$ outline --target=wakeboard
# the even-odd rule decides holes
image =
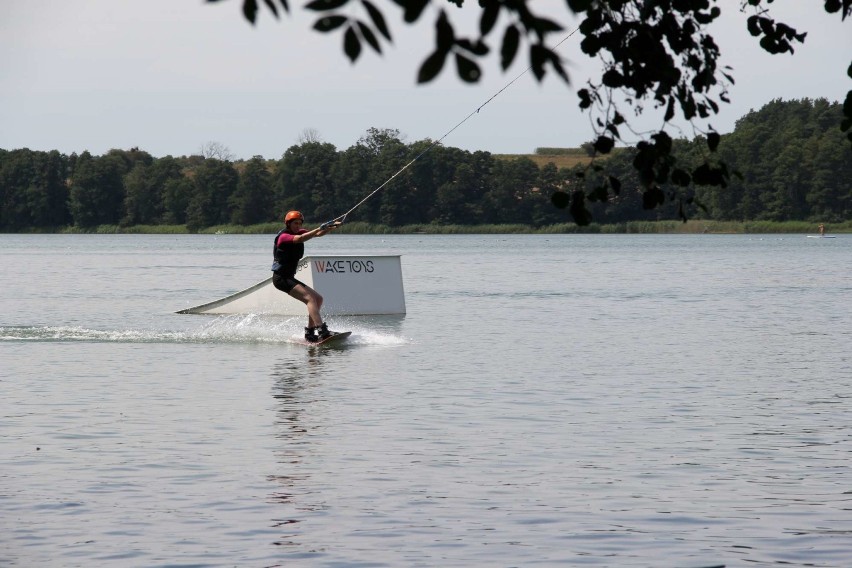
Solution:
[[[310,342],[305,340],[298,341],[302,344],[308,346],[332,345],[342,343],[351,335],[352,331],[347,331],[343,332],[332,332],[332,335],[322,340],[314,342]]]
[[[807,235],[807,238],[837,238],[833,235]]]

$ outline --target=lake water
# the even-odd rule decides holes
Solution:
[[[331,328],[354,331],[345,348],[309,349],[291,342],[306,318],[178,315],[174,311],[227,296],[267,277],[272,236],[0,235],[0,566],[35,566],[610,566],[619,567],[850,566],[852,554],[852,236],[812,240],[799,235],[331,236],[308,243],[308,254],[401,254],[408,313],[403,317],[330,318]]]

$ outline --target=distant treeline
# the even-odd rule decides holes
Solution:
[[[254,225],[279,221],[288,209],[302,210],[310,224],[330,219],[347,211],[432,145],[432,140],[403,143],[397,130],[371,129],[349,149],[337,150],[332,144],[311,140],[289,147],[279,160],[252,159],[236,162],[219,155],[156,158],[141,149],[113,150],[99,157],[87,153],[64,155],[56,151],[0,150],[0,232],[60,230],[70,227],[84,231],[105,225],[130,226],[185,225],[190,233],[218,225]],[[549,197],[556,191],[595,186],[605,174],[622,179],[620,194],[592,207],[594,223],[615,225],[629,222],[677,219],[682,201],[671,188],[663,188],[670,197],[660,208],[643,210],[642,190],[632,165],[634,150],[624,148],[601,161],[602,171],[583,165],[559,168],[551,162],[540,166],[527,156],[507,157],[436,145],[351,214],[348,220],[391,227],[419,225],[515,225],[539,228],[569,222],[567,211],[553,207]],[[717,153],[734,173],[726,187],[694,187],[687,196],[704,205],[691,211],[691,218],[718,221],[801,221],[834,223],[852,219],[852,155],[840,129],[841,104],[807,99],[787,102],[776,100],[738,120],[734,132],[723,136]],[[693,169],[708,159],[705,140],[676,140],[678,163]],[[584,154],[592,147],[565,151]],[[559,149],[541,148],[538,153],[555,152]]]

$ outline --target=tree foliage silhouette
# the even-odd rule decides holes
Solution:
[[[734,3],[711,0],[565,0],[565,11],[580,16],[581,50],[603,62],[602,74],[578,91],[580,108],[590,113],[595,130],[594,155],[608,155],[630,125],[625,107],[640,115],[647,106],[664,110],[664,126],[642,138],[633,164],[645,189],[641,206],[650,210],[670,200],[679,201],[679,211],[684,220],[693,201],[688,190],[695,185],[727,186],[732,173],[716,153],[721,137],[710,125],[706,132],[706,155],[702,163],[691,169],[681,167],[672,153],[672,140],[665,127],[674,119],[707,119],[718,112],[720,103],[729,103],[727,88],[735,81],[730,69],[718,67],[720,51],[707,27]],[[501,67],[505,71],[526,47],[533,75],[540,81],[549,71],[570,82],[562,60],[552,45],[566,34],[566,26],[533,10],[532,0],[479,0],[479,31],[471,38],[458,35],[449,7],[461,7],[465,0],[393,0],[389,3],[401,10],[404,23],[411,26],[429,13],[435,14],[434,50],[419,64],[418,83],[429,83],[453,61],[460,80],[473,84],[483,77],[481,62],[494,48],[499,49]],[[323,33],[343,33],[343,52],[353,63],[360,58],[364,45],[381,54],[384,43],[392,42],[391,28],[377,0],[311,0],[304,8],[317,14],[313,29]],[[769,54],[794,53],[794,46],[806,40],[806,34],[772,18],[768,6],[774,0],[739,0],[739,10],[745,14],[747,30]],[[588,224],[591,219],[586,203],[607,200],[619,194],[621,183],[616,176],[602,176],[602,183],[589,191],[578,190],[569,195],[556,191],[551,203],[568,210],[578,224]],[[824,12],[846,18],[852,14],[852,0],[823,0]],[[845,98],[841,127],[852,144],[852,89]],[[243,16],[254,25],[261,5],[257,0],[243,0]],[[275,17],[291,10],[287,0],[262,0]],[[599,173],[604,167],[593,162],[588,169]],[[852,64],[846,72],[852,78]]]

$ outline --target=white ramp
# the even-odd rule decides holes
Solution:
[[[323,315],[369,315],[406,314],[400,255],[374,256],[336,256],[324,255],[303,257],[295,277],[318,291],[324,297]],[[187,314],[244,314],[303,315],[307,314],[305,305],[275,288],[271,277],[251,287],[216,301],[182,310],[176,313]]]

